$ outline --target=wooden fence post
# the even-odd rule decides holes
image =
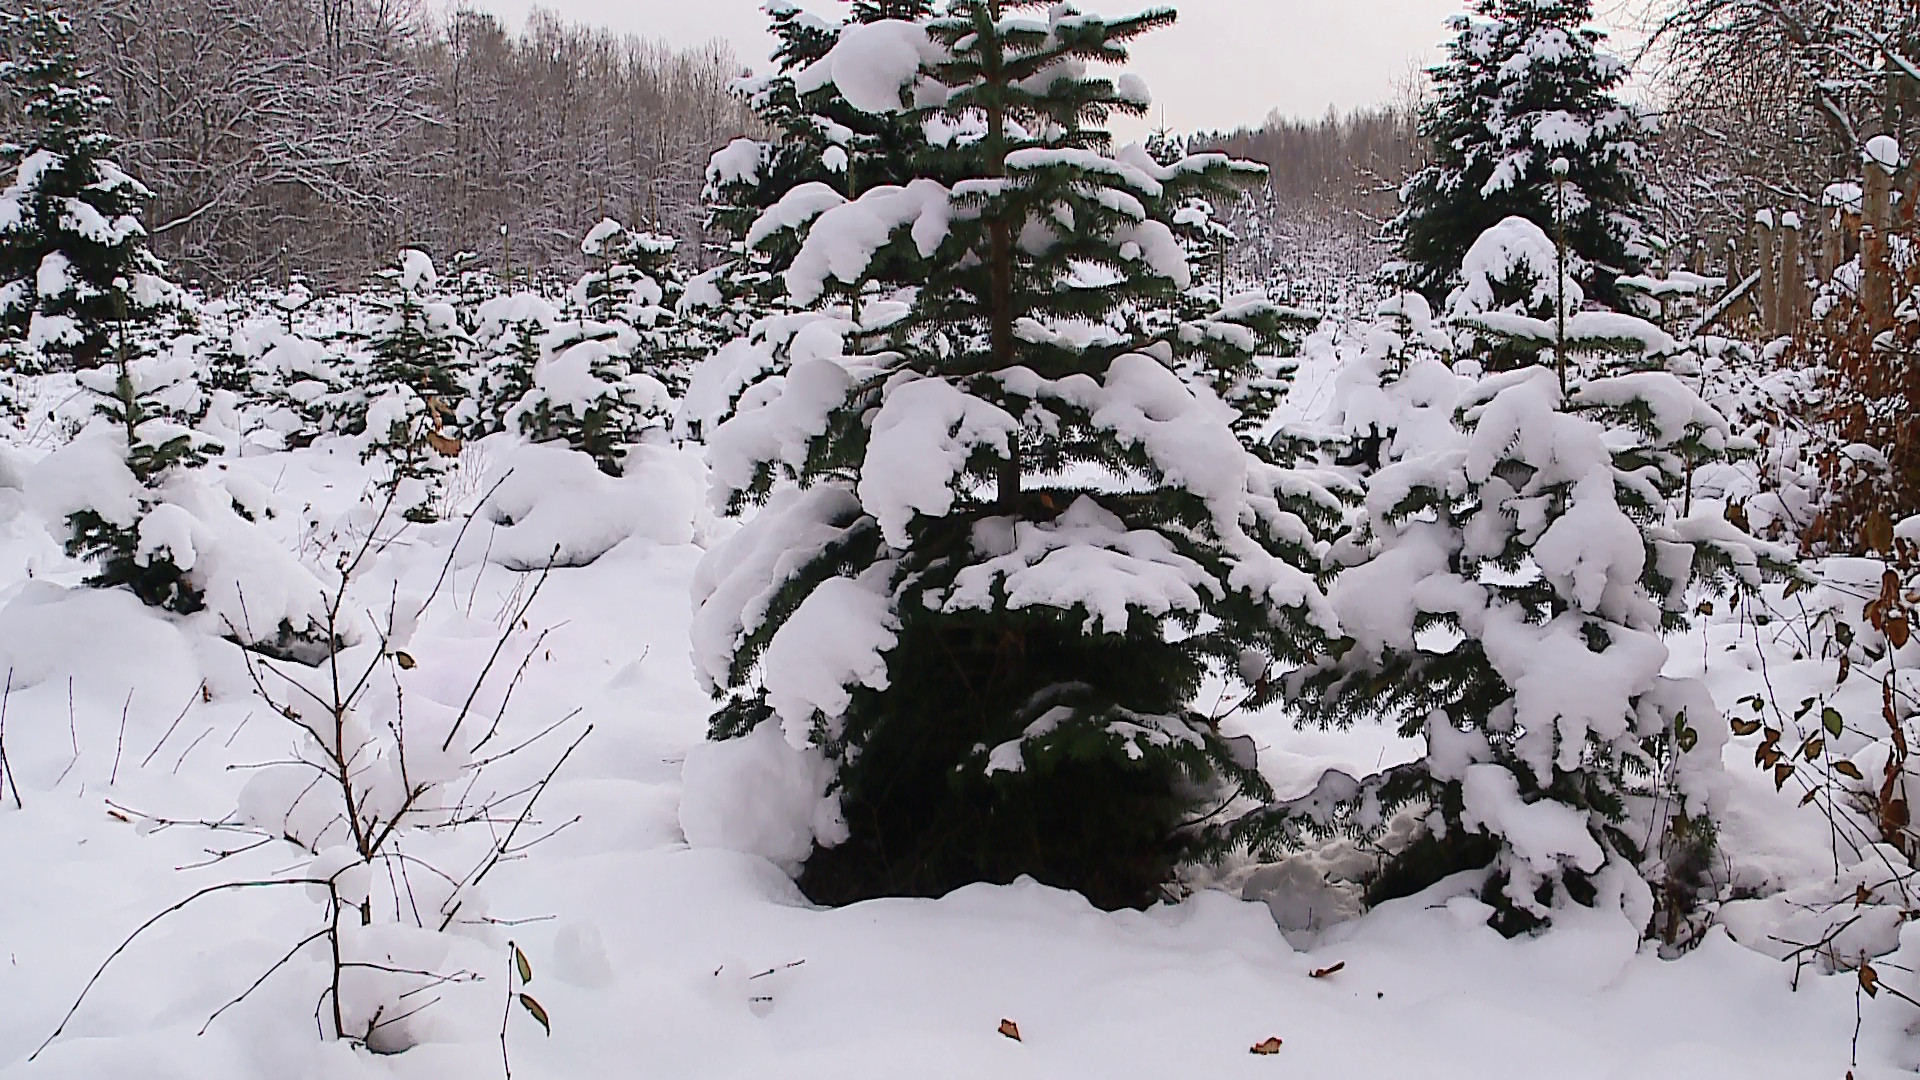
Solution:
[[[1892,270],[1888,247],[1888,235],[1892,223],[1891,204],[1893,173],[1887,165],[1869,156],[1865,164],[1865,188],[1861,234],[1862,278],[1862,303],[1870,328],[1876,333],[1890,327],[1892,315]]]
[[[1776,294],[1777,310],[1772,319],[1773,331],[1776,336],[1785,336],[1793,332],[1802,313],[1805,275],[1802,266],[1802,239],[1801,220],[1797,212],[1789,211],[1781,217],[1781,246]]]
[[[1761,210],[1755,215],[1757,263],[1755,268],[1760,274],[1758,285],[1759,314],[1763,325],[1773,331],[1779,324],[1779,308],[1778,277],[1776,267],[1776,235],[1774,214],[1771,210]]]

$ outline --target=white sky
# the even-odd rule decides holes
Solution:
[[[1155,114],[1142,130],[1157,126],[1163,113],[1167,127],[1181,131],[1226,129],[1260,122],[1273,108],[1291,116],[1316,117],[1331,107],[1342,110],[1389,100],[1415,69],[1436,60],[1447,32],[1441,20],[1464,7],[1462,0],[1170,0],[1180,14],[1176,25],[1136,41],[1131,68],[1146,79],[1155,96]],[[544,6],[565,18],[686,46],[718,37],[727,40],[745,63],[759,70],[772,46],[760,0],[468,0],[517,27],[531,8]],[[1079,0],[1081,9],[1125,14],[1169,0]],[[1631,21],[1619,9],[1636,0],[1598,0],[1596,5],[1615,26]],[[797,0],[801,6],[830,16],[845,13],[844,0]],[[1625,52],[1630,35],[1615,33],[1614,48]]]

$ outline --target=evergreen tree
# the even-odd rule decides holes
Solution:
[[[434,487],[460,451],[459,428],[463,406],[472,413],[464,394],[468,339],[459,326],[456,310],[438,295],[438,278],[430,257],[410,248],[401,252],[398,267],[381,272],[383,287],[370,339],[371,358],[366,375],[366,459],[383,458],[388,470],[381,486],[395,493],[395,506],[408,521],[425,522],[435,520]]]
[[[736,271],[747,274],[756,260],[775,272],[784,268],[793,248],[776,246],[755,252],[745,238],[761,212],[802,184],[824,184],[850,199],[867,189],[923,175],[932,162],[925,156],[926,132],[891,108],[873,108],[873,101],[853,102],[830,76],[831,65],[819,65],[843,38],[860,38],[866,26],[884,21],[924,19],[933,13],[933,0],[857,0],[846,23],[832,23],[782,0],[767,4],[776,41],[774,75],[736,80],[734,87],[774,137],[768,140],[738,139],[714,155],[707,171],[711,223],[733,238],[733,256],[744,263]]]
[[[506,422],[534,441],[562,441],[592,457],[603,473],[621,475],[628,449],[655,429],[663,429],[671,412],[672,396],[653,365],[671,366],[674,317],[661,303],[669,298],[656,276],[673,244],[650,234],[630,231],[608,218],[597,224],[582,242],[582,252],[600,264],[572,287],[551,331],[543,337],[523,396],[508,412]]]
[[[97,462],[83,505],[68,514],[67,554],[95,562],[97,570],[85,580],[90,587],[126,587],[145,603],[187,615],[202,609],[203,591],[187,577],[193,562],[188,520],[178,506],[163,503],[162,492],[176,476],[205,463],[221,447],[192,428],[190,419],[204,408],[204,392],[195,379],[195,359],[190,348],[155,355],[131,356],[133,346],[122,339],[109,366],[81,371],[81,385],[94,399],[96,413],[108,421],[112,431],[102,439],[113,460]]]
[[[871,188],[902,184],[937,165],[941,157],[927,153],[929,131],[901,113],[888,88],[857,87],[854,102],[832,76],[835,64],[827,59],[840,42],[879,41],[888,38],[888,28],[869,29],[890,20],[926,19],[935,8],[931,0],[858,0],[845,23],[830,22],[782,0],[767,3],[776,42],[773,75],[735,80],[731,88],[747,101],[771,139],[737,138],[710,156],[703,195],[709,205],[709,224],[725,237],[726,260],[692,282],[681,308],[704,356],[750,332],[757,320],[782,308],[780,276],[795,255],[800,234],[764,213],[797,189],[845,199]],[[719,398],[693,416],[683,409],[676,429],[681,437],[702,438],[746,387],[734,384],[741,367],[735,355],[715,370],[691,372],[688,400]],[[782,342],[763,347],[765,363],[754,364],[755,378],[779,378],[788,366]],[[941,123],[938,128],[951,140],[967,130]],[[860,318],[858,294],[849,298],[848,317]]]
[[[473,332],[478,360],[474,374],[473,395],[477,402],[474,436],[481,437],[516,427],[508,418],[532,388],[534,374],[544,350],[544,342],[561,319],[558,310],[542,296],[527,292],[514,292],[487,300],[477,310]]]
[[[597,264],[576,286],[576,303],[599,323],[619,322],[632,330],[637,339],[631,349],[634,369],[659,381],[675,394],[684,391],[690,369],[704,353],[703,339],[696,324],[678,312],[688,287],[675,258],[679,243],[674,237],[627,228],[611,219],[602,219],[582,241],[581,251]]]
[[[31,130],[28,145],[6,147],[3,157],[14,169],[14,179],[0,194],[0,326],[24,337],[30,352],[56,368],[90,368],[114,361],[126,335],[178,304],[178,291],[161,278],[161,265],[150,249],[138,214],[150,192],[109,160],[117,142],[103,130],[102,112],[111,103],[77,61],[70,22],[55,9],[29,5],[16,13],[0,12],[0,37],[10,58],[0,62],[0,76],[17,99]]]
[[[1175,375],[1171,341],[1141,328],[1170,321],[1193,277],[1171,221],[1188,197],[1226,194],[1262,171],[1212,154],[1160,165],[1136,146],[1112,152],[1105,119],[1145,111],[1145,90],[1087,67],[1124,62],[1127,42],[1174,19],[1166,10],[1111,21],[1056,4],[955,0],[943,16],[874,24],[815,63],[908,123],[978,132],[940,146],[932,177],[864,190],[851,201],[821,183],[789,189],[754,228],[793,230],[793,261],[782,277],[790,302],[814,313],[791,320],[792,367],[714,432],[709,447],[717,496],[761,510],[700,567],[695,641],[704,676],[723,697],[712,735],[726,739],[773,721],[832,761],[845,835],[827,823],[800,882],[817,900],[841,902],[878,894],[937,895],[964,883],[1030,874],[1111,907],[1152,903],[1181,860],[1203,850],[1199,822],[1233,793],[1266,791],[1249,752],[1195,704],[1202,680],[1218,675],[1257,704],[1273,692],[1268,668],[1309,655],[1333,626],[1314,578],[1318,529],[1339,516],[1338,500],[1306,477],[1259,461],[1234,437],[1232,408]],[[865,291],[885,318],[854,321],[833,300]],[[1223,334],[1196,333],[1183,348],[1222,348]]]
[[[1458,404],[1452,429],[1438,432],[1412,409],[1380,424],[1397,449],[1369,479],[1364,518],[1334,549],[1344,569],[1329,591],[1349,643],[1289,677],[1291,694],[1309,716],[1328,722],[1383,715],[1428,746],[1424,758],[1363,780],[1333,772],[1309,795],[1241,819],[1242,834],[1289,842],[1337,828],[1377,833],[1402,806],[1424,810],[1419,838],[1395,855],[1374,885],[1375,898],[1404,895],[1461,868],[1492,867],[1483,896],[1508,934],[1538,926],[1566,901],[1619,908],[1644,928],[1653,913],[1646,837],[1708,837],[1726,725],[1701,682],[1662,674],[1669,653],[1661,635],[1684,627],[1692,589],[1758,585],[1763,562],[1780,556],[1711,513],[1682,517],[1672,512],[1689,464],[1725,454],[1727,422],[1670,372],[1622,369],[1677,347],[1659,328],[1632,317],[1596,309],[1566,314],[1562,296],[1553,319],[1501,312],[1471,318],[1476,332],[1501,336],[1533,360],[1512,370],[1452,380],[1430,359],[1382,380],[1382,399],[1423,406]],[[1552,242],[1517,217],[1495,228],[1524,261],[1555,263]],[[1673,795],[1675,825],[1662,834],[1655,820],[1661,795]]]
[[[1470,246],[1488,229],[1509,216],[1524,217],[1547,231],[1564,233],[1565,244],[1584,268],[1583,286],[1594,301],[1618,307],[1617,276],[1640,273],[1646,259],[1645,208],[1652,197],[1642,172],[1643,143],[1651,133],[1644,117],[1618,99],[1616,92],[1628,74],[1625,63],[1602,50],[1603,34],[1591,28],[1591,0],[1473,0],[1472,14],[1452,17],[1453,38],[1445,61],[1431,70],[1437,95],[1420,116],[1419,133],[1431,146],[1434,162],[1411,178],[1402,191],[1403,209],[1388,231],[1399,243],[1399,256],[1388,272],[1436,305],[1445,301]],[[1549,165],[1556,157],[1570,163],[1561,192]]]

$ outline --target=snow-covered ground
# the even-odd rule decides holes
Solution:
[[[1075,895],[1028,882],[967,888],[939,900],[882,900],[830,911],[809,905],[773,861],[716,847],[690,847],[682,831],[682,762],[703,740],[708,706],[688,663],[689,584],[704,547],[733,527],[706,512],[698,447],[655,451],[632,483],[525,491],[513,525],[470,535],[408,649],[410,698],[457,708],[504,630],[512,662],[531,657],[500,734],[509,746],[563,723],[505,766],[504,788],[536,780],[577,732],[593,728],[538,806],[542,841],[486,879],[487,922],[466,926],[437,970],[479,975],[434,988],[439,1000],[413,1021],[414,1048],[384,1057],[322,1039],[315,1006],[327,977],[321,942],[310,945],[239,1004],[206,1023],[318,924],[305,889],[239,889],[210,895],[163,919],[112,962],[59,1038],[28,1062],[109,953],[146,919],[207,886],[298,872],[307,858],[278,840],[212,863],[209,854],[253,839],[190,824],[228,817],[258,765],[287,757],[296,730],[261,701],[235,646],[147,610],[127,594],[87,590],[18,488],[37,450],[0,463],[0,660],[5,672],[4,748],[22,807],[0,795],[0,1078],[218,1079],[499,1076],[503,1014],[515,1077],[1063,1077],[1074,1076],[1843,1077],[1858,1041],[1859,1080],[1920,1066],[1914,1008],[1886,994],[1863,999],[1854,973],[1802,972],[1713,928],[1692,952],[1664,960],[1617,915],[1568,911],[1542,936],[1506,941],[1488,927],[1472,881],[1455,880],[1318,931],[1283,935],[1267,905],[1202,881],[1188,899],[1144,912],[1100,913]],[[1736,739],[1727,752],[1732,789],[1721,844],[1733,881],[1777,889],[1832,877],[1827,823],[1751,765],[1752,740]],[[271,530],[296,551],[319,522],[349,514],[368,478],[355,453],[325,446],[229,460],[272,494]],[[1296,731],[1277,714],[1245,719],[1279,788],[1295,793],[1330,764],[1369,770],[1406,750],[1383,731]],[[362,606],[433,589],[458,525],[417,528],[381,553],[354,589]],[[520,627],[503,627],[538,575],[507,568],[586,522],[620,522],[597,561],[553,571]],[[506,1000],[510,939],[528,956],[551,1036]],[[458,486],[475,497],[516,449],[498,436],[465,460]],[[1674,667],[1696,673],[1711,649],[1741,649],[1725,628],[1676,641]],[[765,792],[751,786],[716,792],[709,769],[695,813],[725,817]],[[1325,406],[1331,372],[1310,362],[1295,383],[1296,416]],[[1710,669],[1723,708],[1760,678],[1745,662]],[[1275,1036],[1278,1054],[1248,1053]]]

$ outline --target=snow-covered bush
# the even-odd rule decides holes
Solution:
[[[186,337],[170,352],[80,373],[104,421],[38,462],[26,476],[27,495],[72,556],[94,562],[88,585],[127,588],[146,603],[184,615],[210,633],[228,635],[244,645],[285,645],[316,632],[322,611],[320,582],[257,524],[268,511],[264,494],[248,482],[207,465],[221,448],[182,420],[204,397],[193,377],[196,357]]]
[[[500,735],[503,714],[547,633],[525,628],[546,579],[544,572],[510,602],[490,655],[450,697],[443,677],[426,673],[407,650],[446,582],[445,567],[426,596],[389,591],[361,616],[357,587],[394,534],[382,526],[391,505],[365,534],[329,536],[323,558],[334,576],[314,609],[321,660],[314,666],[241,654],[254,694],[297,735],[290,755],[252,769],[232,813],[203,825],[284,846],[293,866],[261,878],[232,880],[203,888],[144,922],[127,940],[128,944],[169,916],[208,897],[299,886],[319,908],[290,949],[206,1023],[248,998],[274,973],[305,953],[319,958],[321,973],[312,1010],[323,1035],[384,1054],[405,1051],[423,1038],[422,1013],[436,1002],[429,992],[480,978],[450,963],[451,935],[487,936],[486,880],[500,864],[522,858],[548,834],[534,815],[542,794],[593,727],[583,724],[565,746],[538,750],[542,736],[510,746]],[[539,771],[503,786],[490,774],[531,753],[547,755]],[[110,954],[47,1042],[55,1041],[122,949]],[[520,985],[530,976],[530,965],[515,946],[512,954]],[[517,664],[500,662],[509,645],[525,654]],[[526,1006],[546,1026],[545,1009],[534,1001]],[[458,549],[462,528],[447,551],[449,563]]]

